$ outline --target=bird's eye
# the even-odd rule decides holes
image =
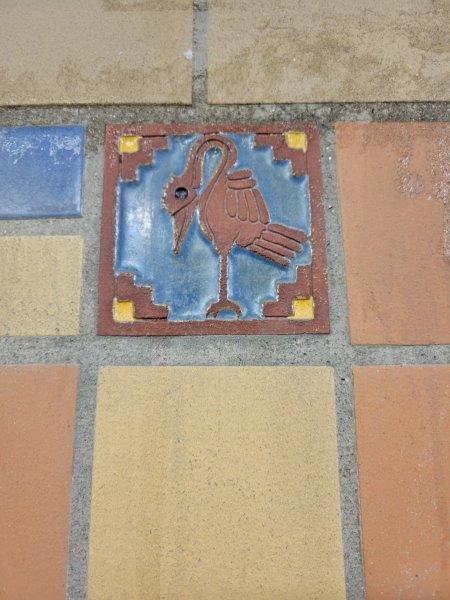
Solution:
[[[188,191],[187,188],[183,187],[177,187],[175,191],[175,197],[180,200],[182,200],[186,199],[188,195]]]

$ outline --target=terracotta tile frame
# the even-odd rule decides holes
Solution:
[[[322,204],[323,189],[320,167],[320,148],[318,132],[313,124],[298,122],[258,125],[244,124],[217,124],[211,125],[183,124],[111,124],[106,127],[103,205],[102,214],[99,280],[98,334],[126,336],[226,334],[279,334],[330,333],[329,321],[324,212]],[[116,188],[118,180],[129,181],[135,179],[135,169],[140,165],[151,164],[153,149],[165,147],[165,136],[173,134],[198,133],[256,133],[256,145],[272,145],[275,159],[291,159],[294,174],[308,173],[310,195],[312,262],[305,277],[305,267],[298,267],[296,283],[279,285],[279,302],[268,302],[263,310],[266,315],[262,320],[236,321],[213,320],[197,321],[167,321],[167,307],[152,304],[151,288],[144,286],[135,286],[128,273],[115,278],[114,265],[116,234]],[[313,295],[315,306],[314,319],[307,321],[288,319],[286,311],[291,305],[288,301],[308,291]],[[131,322],[116,322],[113,318],[113,299],[135,301],[135,320]],[[308,144],[306,152],[290,148],[284,143],[283,132],[300,131],[306,133]],[[121,157],[118,147],[119,136],[141,136],[139,151]],[[143,292],[147,292],[147,303],[143,298]]]

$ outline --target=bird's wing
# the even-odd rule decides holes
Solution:
[[[228,175],[227,178],[227,187],[225,199],[225,209],[228,217],[235,218],[244,223],[268,225],[269,221],[269,215],[260,191],[255,188],[256,182],[251,176],[251,170],[241,170]]]
[[[269,223],[270,219],[265,203],[260,191],[256,187],[256,182],[251,176],[251,170],[242,170],[231,174],[227,178],[227,187],[225,197],[225,211],[228,216],[239,224],[239,231],[235,243],[266,259],[283,266],[287,266],[297,252],[302,250],[302,242],[306,241],[307,237],[302,231],[279,224]]]

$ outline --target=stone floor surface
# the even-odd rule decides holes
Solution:
[[[326,2],[202,0],[106,0],[38,3],[22,0],[3,6],[0,22],[0,433],[1,478],[0,509],[0,598],[7,600],[241,599],[370,600],[447,600],[450,596],[449,542],[450,326],[449,82],[448,9],[446,2],[344,2],[331,6]],[[106,126],[113,123],[159,123],[254,125],[311,122],[319,131],[331,333],[290,335],[97,336],[101,219]],[[82,126],[74,137],[38,138],[51,127]]]

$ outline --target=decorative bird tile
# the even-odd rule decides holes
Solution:
[[[324,222],[318,133],[312,125],[301,123],[266,125],[112,125],[107,127],[105,157],[105,180],[102,229],[99,301],[99,333],[106,335],[138,335],[327,333],[329,329]]]

